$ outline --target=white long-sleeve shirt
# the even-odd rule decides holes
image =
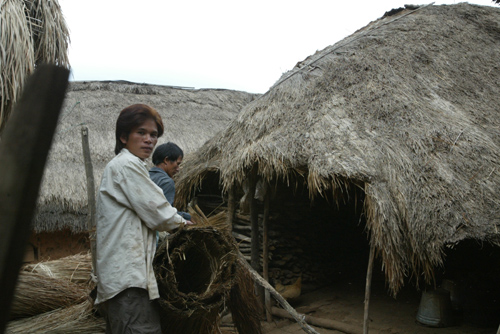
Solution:
[[[158,288],[153,269],[152,263],[156,248],[156,231],[170,231],[185,224],[185,220],[177,214],[177,210],[166,200],[161,189],[150,178],[145,162],[125,149],[124,149],[107,164],[103,174],[97,199],[96,230],[96,258],[97,296],[95,304],[101,303],[113,297],[127,288],[134,287],[146,289],[149,293],[149,299],[159,298]]]

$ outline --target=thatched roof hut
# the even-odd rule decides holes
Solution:
[[[71,82],[65,99],[54,141],[50,152],[41,187],[37,213],[34,225],[34,232],[52,232],[67,228],[74,232],[87,231],[87,203],[86,178],[82,148],[81,126],[85,125],[89,130],[90,148],[96,187],[98,187],[104,166],[114,157],[115,133],[116,120],[120,111],[126,106],[137,103],[149,104],[161,113],[165,127],[164,135],[159,139],[159,144],[168,141],[172,141],[178,144],[186,154],[197,148],[204,142],[226,126],[242,107],[259,95],[237,91],[210,89],[184,89],[180,87],[159,86],[124,82]]]
[[[333,195],[345,198],[345,192],[362,189],[367,232],[385,271],[386,283],[396,293],[410,274],[432,280],[434,268],[442,264],[444,248],[466,239],[474,239],[500,246],[500,68],[497,60],[500,49],[500,9],[463,3],[448,6],[424,6],[393,11],[337,43],[315,53],[284,74],[269,91],[245,107],[229,126],[184,161],[183,170],[177,182],[177,200],[187,203],[208,179],[218,179],[224,192],[239,186],[255,172],[263,180],[274,185],[278,180],[286,185],[292,180],[303,180],[311,199]]]

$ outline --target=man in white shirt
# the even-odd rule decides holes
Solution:
[[[156,231],[171,231],[187,224],[193,224],[181,217],[165,198],[161,189],[151,180],[144,160],[151,155],[159,137],[163,134],[163,123],[157,111],[147,105],[136,104],[122,110],[116,123],[116,136],[115,157],[109,162],[104,171],[97,199],[96,256],[97,296],[94,304],[99,304],[106,318],[106,333],[150,333],[161,334],[158,306],[154,300],[160,297],[152,263],[156,248]]]

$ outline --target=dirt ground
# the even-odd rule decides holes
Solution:
[[[418,323],[416,319],[421,293],[414,288],[408,288],[401,291],[395,299],[388,295],[384,287],[373,287],[370,304],[370,333],[393,334],[495,334],[498,326],[480,327],[461,322],[451,327],[441,328],[428,327]],[[315,317],[336,320],[359,328],[359,333],[362,334],[364,304],[364,290],[360,283],[356,284],[346,282],[338,285],[325,287],[302,295],[292,306],[300,313]],[[264,334],[306,333],[294,320],[284,319],[274,316],[272,322],[262,321]],[[337,330],[323,328],[311,325],[319,333],[324,334],[345,333]],[[237,333],[227,326],[227,333]]]

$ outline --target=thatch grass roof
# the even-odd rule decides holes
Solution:
[[[44,63],[50,63],[66,67],[70,66],[67,53],[70,40],[69,33],[61,8],[57,0],[5,0],[0,2],[0,132],[3,127],[11,111],[13,105],[16,101],[24,86],[25,81],[29,75],[33,73],[35,66]]]
[[[246,104],[259,95],[239,91],[207,89],[198,90],[122,82],[71,82],[63,107],[45,171],[40,193],[39,203],[34,228],[36,232],[58,230],[69,227],[73,232],[86,231],[87,215],[87,202],[86,179],[82,149],[81,128],[82,124],[89,128],[90,148],[96,187],[98,187],[104,166],[114,157],[115,133],[115,125],[119,112],[128,105],[144,102],[158,110],[164,121],[165,131],[158,144],[169,141],[176,142],[187,153],[192,152],[228,124]]]
[[[185,160],[183,170],[177,182],[177,200],[187,202],[208,172],[218,173],[224,190],[241,184],[253,166],[258,167],[258,174],[265,180],[286,179],[294,175],[304,175],[311,197],[338,190],[342,185],[355,184],[364,190],[367,228],[384,268],[389,286],[395,293],[404,283],[404,279],[410,275],[431,279],[434,267],[442,264],[444,247],[471,238],[500,245],[500,66],[497,59],[500,49],[500,9],[463,3],[449,6],[425,6],[415,10],[404,9],[374,21],[345,39],[310,56],[284,75],[268,92],[245,107],[226,129]]]

